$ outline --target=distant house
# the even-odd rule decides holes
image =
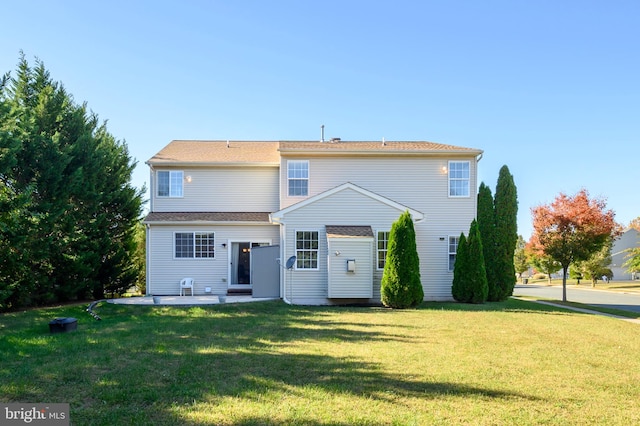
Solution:
[[[332,140],[295,142],[225,141],[173,141],[146,162],[150,168],[150,211],[145,220],[147,231],[147,292],[157,295],[178,295],[181,278],[194,278],[194,295],[240,292],[281,298],[290,303],[310,304],[374,303],[380,301],[380,285],[391,224],[405,211],[409,211],[414,221],[425,300],[451,300],[452,271],[459,235],[467,230],[476,213],[477,170],[482,150],[427,142],[350,142]]]
[[[623,265],[628,259],[629,254],[628,249],[640,247],[640,232],[633,228],[628,228],[620,237],[615,240],[611,250],[612,258],[611,268],[614,280],[631,280],[640,278],[637,270],[635,274],[628,271]]]

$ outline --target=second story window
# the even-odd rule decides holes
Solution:
[[[470,161],[450,161],[448,170],[449,172],[449,197],[469,197],[470,193]]]
[[[158,197],[183,197],[183,171],[157,171],[157,193]]]
[[[287,164],[288,196],[308,196],[309,167],[309,162],[305,160],[289,160]]]

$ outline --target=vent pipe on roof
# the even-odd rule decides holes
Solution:
[[[382,141],[382,146],[385,146],[386,144],[385,138],[383,136]]]
[[[321,138],[320,142],[323,143],[325,142],[324,137],[324,127],[326,126],[322,125],[321,126]]]
[[[229,140],[227,140],[226,145],[227,149],[228,148],[230,147],[230,143]]]

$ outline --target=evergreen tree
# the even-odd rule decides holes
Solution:
[[[498,300],[500,292],[497,286],[498,276],[497,270],[498,268],[497,259],[495,255],[496,249],[496,219],[493,196],[490,188],[482,182],[479,187],[477,209],[477,215],[478,227],[482,238],[483,252],[487,277],[488,289],[488,300]]]
[[[134,165],[130,158],[125,144],[115,140],[92,112],[88,114],[86,105],[78,105],[59,83],[52,81],[48,72],[39,60],[32,69],[22,54],[15,78],[4,78],[0,87],[0,203],[3,208],[0,220],[0,310],[91,297],[103,297],[105,289],[119,292],[135,283],[138,272],[132,269],[130,258],[135,230],[141,212],[142,190],[137,190],[129,184]]]
[[[455,300],[461,302],[467,302],[468,300],[469,289],[467,285],[468,281],[465,279],[468,267],[467,266],[468,249],[465,235],[462,232],[459,238],[454,266],[452,288],[452,295]]]
[[[516,275],[514,263],[514,256],[517,240],[517,211],[518,207],[516,186],[507,166],[505,165],[500,169],[494,201],[495,209],[495,251],[493,255],[495,259],[495,267],[496,291],[489,300],[494,301],[505,300],[512,295],[516,280]]]
[[[487,301],[488,293],[488,287],[481,235],[479,231],[478,225],[475,219],[470,226],[469,237],[467,241],[468,249],[468,268],[467,272],[471,293],[470,303],[483,303]]]
[[[481,237],[477,221],[474,219],[471,224],[468,239],[461,235],[456,256],[456,261],[454,267],[454,276],[452,290],[452,294],[455,300],[467,303],[483,303],[487,300],[488,288]]]
[[[395,308],[404,308],[415,307],[423,301],[424,295],[420,277],[420,271],[419,258],[417,250],[415,231],[412,219],[409,212],[405,211],[393,224],[390,232],[385,263],[381,285],[381,301],[385,306]]]

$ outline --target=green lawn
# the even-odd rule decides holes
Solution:
[[[581,424],[640,424],[640,325],[543,306],[527,301],[513,300],[482,305],[443,303],[425,304],[418,310],[389,310],[380,308],[302,307],[276,302],[219,305],[187,308],[100,304],[96,310],[103,319],[97,322],[84,311],[86,304],[0,315],[0,400],[22,402],[70,402],[72,425],[291,424],[317,425],[384,424],[412,425],[439,424]],[[60,317],[78,317],[77,332],[49,335],[48,321]]]

